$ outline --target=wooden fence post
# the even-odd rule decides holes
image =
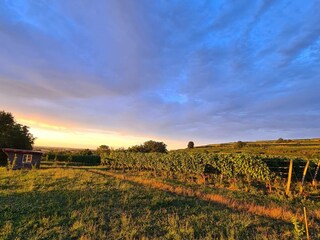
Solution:
[[[312,183],[313,186],[316,186],[316,179],[320,166],[320,161],[319,161],[316,169],[314,177]]]
[[[307,173],[307,170],[309,166],[310,162],[310,160],[308,160],[305,166],[304,170],[301,184],[300,189],[300,195],[303,191],[304,185],[306,173]]]
[[[291,158],[289,168],[288,178],[286,190],[286,195],[288,196],[290,192],[290,187],[292,175],[293,165],[293,161]]]
[[[304,212],[304,216],[305,226],[306,230],[307,240],[310,240],[309,232],[308,227],[307,216],[306,212],[306,208],[304,206],[303,208]]]
[[[221,174],[220,177],[220,184],[224,183],[223,182],[223,174]]]

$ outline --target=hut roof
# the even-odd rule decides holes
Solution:
[[[29,154],[41,154],[42,156],[43,152],[39,151],[26,150],[20,149],[4,148],[2,148],[2,149],[3,151],[8,153],[12,152],[11,153]]]

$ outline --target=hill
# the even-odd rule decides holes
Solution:
[[[282,156],[306,159],[320,155],[320,138],[314,138],[312,139],[289,139],[267,140],[261,140],[249,142],[244,142],[243,146],[239,146],[237,142],[233,142],[216,144],[212,144],[201,146],[197,146],[192,149],[181,149],[177,151],[186,151],[184,150],[193,151],[204,151],[218,153],[245,153],[256,154],[271,155]]]

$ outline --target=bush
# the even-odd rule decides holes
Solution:
[[[194,142],[193,141],[189,141],[188,146],[186,146],[190,149],[194,148]]]
[[[234,144],[234,148],[239,149],[243,148],[246,144],[245,142],[239,141]]]
[[[275,142],[280,143],[282,143],[286,141],[282,138],[280,138]]]

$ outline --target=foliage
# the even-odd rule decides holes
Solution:
[[[35,139],[31,133],[29,133],[29,131],[28,127],[20,124],[16,123],[12,114],[2,111],[0,111],[0,147],[3,148],[11,148],[28,149],[28,150],[32,149],[32,143],[33,145]]]
[[[234,145],[234,148],[239,149],[243,148],[246,144],[246,143],[241,141],[237,141]]]
[[[25,149],[29,150],[31,149],[35,139],[31,133],[29,132],[29,128],[16,122],[12,114],[8,112],[2,111],[0,111],[0,148],[10,148]],[[0,164],[5,164],[7,159],[6,155],[2,152],[0,152]]]
[[[129,147],[128,150],[130,152],[136,152],[145,153],[147,152],[144,146],[142,145],[134,145],[136,146]]]
[[[203,177],[205,172],[206,167],[210,166],[221,174],[230,178],[237,178],[241,179],[245,177],[247,181],[270,181],[272,176],[271,172],[261,157],[242,154],[234,154],[236,155],[226,154],[198,153],[180,152],[171,152],[167,154],[159,153],[144,153],[122,152],[111,152],[109,156],[101,160],[101,163],[112,169],[135,170],[139,171],[146,170],[161,174],[174,175],[181,175],[185,177]]]
[[[131,152],[138,152],[145,153],[156,152],[165,153],[167,152],[166,145],[166,144],[162,142],[152,141],[154,140],[145,141],[143,145],[138,145],[128,148],[128,151]]]
[[[283,143],[284,141],[284,139],[282,138],[280,138],[275,142],[279,143]]]
[[[194,147],[194,142],[193,141],[189,141],[187,146],[188,148],[189,149],[195,148]]]
[[[106,154],[108,155],[109,154],[111,150],[109,146],[105,145],[101,145],[97,148],[96,153],[97,155]]]
[[[100,156],[91,154],[92,155],[85,155],[81,154],[81,150],[80,152],[73,153],[59,152],[61,153],[50,152],[46,153],[44,157],[47,161],[61,162],[67,162],[71,163],[71,162],[75,163],[79,163],[83,165],[100,165]]]
[[[279,156],[283,157],[296,158],[301,158],[307,160],[309,159],[312,160],[316,157],[320,157],[320,139],[295,139],[297,140],[288,139],[281,143],[277,143],[277,140],[263,141],[250,142],[246,142],[245,147],[241,148],[235,148],[235,143],[231,143],[215,144],[203,146],[197,146],[193,149],[183,149],[177,151],[208,152],[217,153],[243,153],[259,155]]]
[[[291,220],[294,227],[293,236],[295,240],[299,240],[303,239],[304,233],[304,228],[303,224],[300,224],[298,220],[297,220],[294,216]]]
[[[16,167],[17,156],[15,153],[13,161],[11,163],[8,159],[7,164],[7,170],[14,170]]]
[[[92,151],[89,149],[85,149],[81,151],[80,150],[79,155],[81,155],[88,156],[93,155]]]

